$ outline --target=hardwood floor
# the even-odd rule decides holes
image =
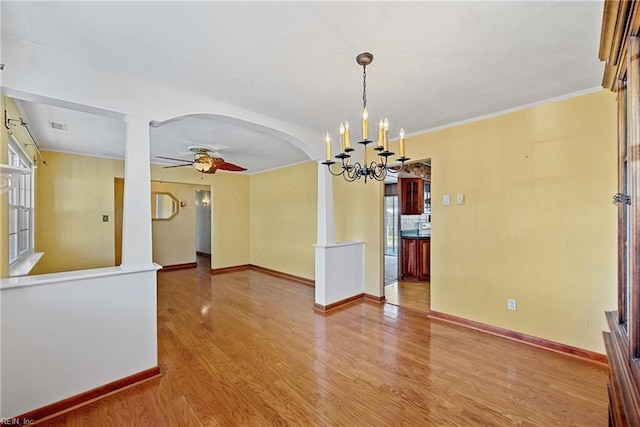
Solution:
[[[211,276],[205,269],[164,272],[158,275],[159,361],[163,376],[43,423],[48,426],[238,426],[242,425],[319,426],[601,426],[607,425],[607,372],[605,367],[426,318],[424,314],[387,304],[357,302],[323,315],[313,312],[313,288],[249,270]]]
[[[428,313],[430,309],[430,282],[397,281],[397,282],[385,286],[385,297],[388,303],[405,308],[416,310],[424,313]]]

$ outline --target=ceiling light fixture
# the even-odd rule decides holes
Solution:
[[[194,168],[200,172],[207,172],[212,167],[212,163],[207,159],[209,158],[201,158],[203,157],[196,159],[192,164]]]
[[[396,153],[388,151],[389,122],[387,118],[380,119],[378,127],[378,145],[374,148],[378,153],[378,160],[367,164],[367,157],[366,146],[373,142],[368,137],[368,118],[366,84],[366,67],[372,63],[373,57],[372,53],[365,52],[356,56],[356,62],[363,67],[363,102],[362,125],[362,140],[357,142],[363,146],[362,163],[357,162],[352,165],[350,161],[351,155],[349,154],[355,150],[350,143],[350,135],[349,122],[340,123],[339,130],[340,136],[341,152],[334,157],[341,160],[341,170],[334,172],[331,167],[335,162],[331,160],[331,138],[328,132],[325,137],[327,160],[321,163],[327,165],[329,172],[336,177],[342,175],[345,180],[351,182],[364,177],[365,184],[368,178],[383,181],[390,169],[387,165],[388,158]],[[404,164],[409,158],[405,157],[405,132],[401,128],[399,133],[400,141],[400,156],[397,160]]]
[[[213,164],[207,150],[200,147],[189,147],[190,151],[195,151],[194,157],[194,161],[192,165],[194,168],[200,172],[208,172],[212,168]]]

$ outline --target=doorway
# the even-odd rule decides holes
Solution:
[[[211,246],[211,190],[195,189],[196,215],[195,225],[196,243],[196,256],[198,264],[203,263],[211,264],[212,251]]]
[[[400,240],[399,231],[399,212],[397,190],[397,183],[387,183],[385,187],[384,208],[385,212],[384,227],[384,245],[385,269],[384,274],[385,286],[398,281],[398,253]]]
[[[384,294],[387,303],[427,313],[430,309],[431,269],[431,162],[428,160],[405,164],[396,177],[388,177],[385,181],[384,204],[384,275],[385,279]]]

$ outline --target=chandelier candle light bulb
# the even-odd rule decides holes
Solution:
[[[384,134],[383,132],[384,146],[384,151],[388,151],[388,142],[389,122],[387,118],[386,117],[383,121],[383,128]]]
[[[368,111],[366,107],[365,107],[362,114],[362,130],[363,140],[367,140],[368,138]]]
[[[341,152],[345,152],[345,127],[344,123],[341,122],[339,128],[340,137],[341,147]]]
[[[326,158],[329,162],[331,159],[331,139],[329,134],[327,131],[325,139],[326,143]]]
[[[378,143],[378,147],[383,147],[384,145],[384,132],[383,125],[384,127],[383,120],[384,119],[380,119],[379,124]]]
[[[346,120],[344,124],[345,132],[345,148],[350,148],[350,141],[349,122],[347,121]]]
[[[399,133],[400,141],[400,156],[403,157],[405,156],[405,131],[401,128]]]

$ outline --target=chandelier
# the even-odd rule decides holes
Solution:
[[[367,179],[374,179],[382,182],[391,168],[387,166],[388,158],[396,153],[388,151],[389,123],[388,118],[380,119],[378,126],[378,145],[373,148],[377,152],[377,160],[367,164],[367,145],[374,142],[368,139],[368,118],[366,84],[366,67],[372,63],[373,57],[372,53],[365,52],[356,56],[356,62],[363,67],[363,90],[362,139],[357,143],[362,145],[362,162],[351,163],[351,152],[356,150],[351,146],[349,122],[340,123],[339,129],[341,152],[334,157],[340,160],[339,171],[334,172],[331,166],[337,163],[331,160],[331,138],[328,132],[325,139],[327,160],[321,163],[327,166],[330,173],[335,176],[342,176],[346,181],[351,182],[363,178],[366,184]],[[401,128],[399,133],[400,143],[400,157],[396,159],[403,164],[410,158],[405,157],[405,131]]]

